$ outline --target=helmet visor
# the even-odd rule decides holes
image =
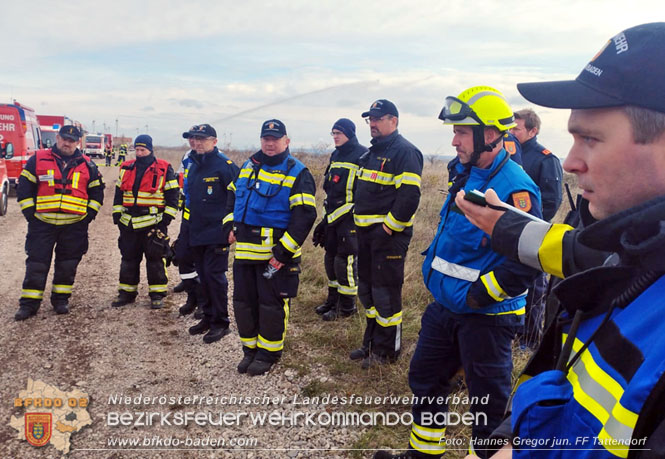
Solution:
[[[468,124],[472,125],[483,124],[469,105],[455,97],[450,96],[446,97],[444,106],[441,111],[438,118],[446,122],[453,122],[461,124]]]

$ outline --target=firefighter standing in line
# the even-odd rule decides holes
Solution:
[[[180,235],[184,247],[188,247],[194,258],[194,263],[207,297],[203,307],[204,316],[199,323],[189,328],[189,334],[194,335],[206,333],[203,338],[204,343],[214,343],[230,333],[228,311],[228,284],[226,273],[228,269],[229,244],[229,234],[232,228],[232,211],[233,193],[229,189],[238,174],[238,167],[217,149],[217,137],[215,129],[207,123],[190,128],[187,136],[193,139],[195,154],[191,156],[191,162],[186,173],[185,192],[186,200]]]
[[[111,166],[111,161],[113,156],[113,152],[111,147],[109,146],[108,145],[105,149],[105,166]]]
[[[25,249],[27,254],[25,279],[15,320],[24,320],[36,314],[42,299],[55,246],[55,259],[51,303],[57,315],[69,313],[68,302],[71,295],[78,264],[88,248],[88,225],[95,218],[103,203],[104,187],[102,177],[94,163],[77,148],[81,135],[77,127],[68,125],[61,128],[56,138],[56,145],[45,152],[40,151],[29,158],[18,180],[17,197],[21,209],[28,222]]]
[[[118,153],[118,159],[115,165],[118,166],[122,164],[125,160],[126,159],[127,151],[128,148],[126,144],[121,144]]]
[[[404,279],[404,263],[412,233],[414,217],[420,198],[420,189],[423,160],[422,154],[417,148],[398,133],[398,110],[392,102],[382,99],[374,102],[368,111],[361,114],[369,125],[372,138],[370,151],[361,157],[355,197],[354,219],[358,229],[359,249],[358,262],[359,285],[358,296],[364,307],[367,321],[362,347],[351,352],[351,360],[362,360],[362,368],[395,361],[400,354],[402,311],[401,292]]]
[[[336,148],[331,155],[329,164],[324,177],[323,187],[326,194],[324,205],[326,214],[314,230],[313,241],[315,245],[323,245],[325,249],[324,263],[328,280],[328,296],[325,303],[316,308],[316,313],[322,315],[323,320],[332,321],[340,317],[348,317],[357,311],[355,301],[357,293],[357,264],[358,244],[356,227],[353,218],[353,209],[355,182],[360,156],[368,151],[366,147],[359,144],[354,123],[350,119],[340,118],[333,126],[331,132]]]
[[[140,278],[140,265],[144,254],[146,259],[146,268],[152,309],[160,309],[163,305],[163,299],[167,294],[168,279],[164,259],[165,253],[150,247],[160,235],[166,236],[168,224],[176,217],[179,188],[174,172],[168,161],[154,157],[152,138],[144,133],[135,139],[136,160],[122,162],[115,192],[113,207],[113,222],[118,226],[120,233],[118,244],[122,257],[119,278],[119,294],[111,306],[120,307],[134,302],[137,295]]]
[[[242,165],[239,177],[232,188],[235,192],[235,201],[233,209],[234,229],[230,236],[229,243],[237,240],[235,260],[233,265],[234,283],[233,303],[236,321],[243,348],[244,356],[237,368],[239,373],[247,373],[252,376],[266,373],[281,356],[289,317],[290,299],[296,296],[299,280],[301,248],[316,218],[315,183],[311,174],[304,164],[290,155],[288,147],[290,141],[283,122],[273,119],[263,123],[261,131],[261,149]]]

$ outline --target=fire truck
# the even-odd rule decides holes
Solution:
[[[104,134],[99,133],[97,134],[85,134],[82,143],[82,152],[92,158],[104,158],[105,138]]]
[[[81,123],[73,120],[67,116],[63,115],[38,115],[37,116],[42,134],[42,141],[44,146],[49,148],[56,144],[56,135],[61,127],[67,125],[73,125],[77,127],[81,130],[82,128]]]

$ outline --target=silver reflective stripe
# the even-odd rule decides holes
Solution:
[[[525,226],[519,238],[518,245],[518,258],[521,263],[541,271],[542,269],[538,254],[540,248],[547,233],[552,225],[548,223],[543,223],[532,221]]]
[[[437,256],[433,260],[431,265],[433,269],[445,275],[470,282],[474,282],[479,279],[480,270],[466,267],[445,260]]]

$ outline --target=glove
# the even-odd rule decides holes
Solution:
[[[113,213],[112,216],[114,225],[118,225],[120,223],[120,219],[122,214],[118,212],[117,213]]]
[[[324,246],[326,238],[327,222],[325,217],[315,228],[313,233],[312,240],[314,246]]]
[[[146,245],[145,252],[147,258],[164,258],[169,254],[170,250],[169,237],[158,229],[154,228],[148,232],[147,236],[148,240]]]
[[[480,279],[472,283],[467,293],[466,299],[466,303],[470,308],[475,309],[480,309],[491,305],[497,302],[488,294],[484,285]]]

